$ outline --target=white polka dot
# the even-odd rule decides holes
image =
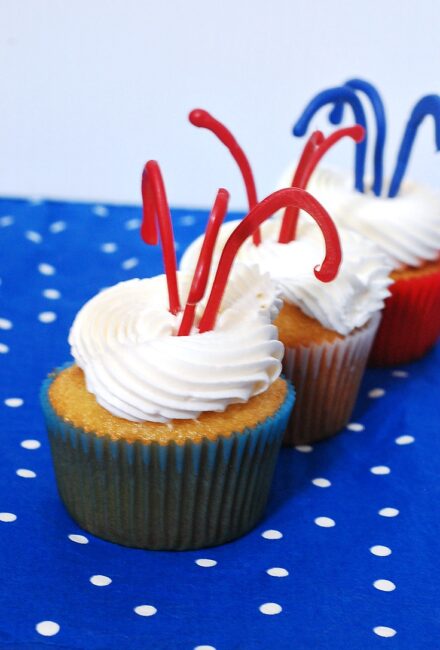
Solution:
[[[8,352],[9,352],[9,348],[6,344],[2,343],[0,343],[0,353],[5,354]]]
[[[133,257],[128,259],[123,262],[122,261],[121,267],[125,270],[129,270],[137,266],[139,262],[138,258]]]
[[[321,527],[325,527],[327,528],[336,526],[336,522],[331,518],[324,516],[322,516],[320,517],[315,518],[314,523],[319,526]]]
[[[410,374],[406,371],[400,370],[395,370],[392,372],[392,376],[398,378],[407,378],[409,375]]]
[[[41,234],[35,231],[30,230],[25,232],[25,237],[30,241],[37,244],[41,243],[43,238],[42,238]]]
[[[395,590],[396,586],[392,581],[384,579],[377,579],[373,584],[373,586],[377,589],[381,591],[390,592]]]
[[[275,603],[268,602],[261,605],[260,605],[259,609],[261,613],[268,615],[274,615],[278,614],[282,611],[282,607],[279,604]]]
[[[378,636],[387,638],[394,637],[397,633],[395,629],[385,626],[378,626],[374,628],[373,627],[373,632]]]
[[[125,222],[125,228],[128,230],[133,230],[139,228],[141,224],[141,219],[137,218],[133,218],[128,220]]]
[[[15,514],[6,512],[0,512],[0,522],[8,523],[16,521],[17,517]]]
[[[18,469],[17,471],[16,469],[16,473],[19,477],[26,478],[34,478],[36,477],[36,473],[34,471],[27,469]]]
[[[212,567],[217,565],[217,561],[210,559],[201,558],[196,560],[195,561],[195,562],[198,566],[203,567]]]
[[[56,271],[55,267],[47,263],[40,263],[38,266],[38,271],[42,274],[48,276],[55,275]]]
[[[59,299],[61,297],[61,293],[56,289],[45,289],[42,293],[45,298],[53,300]]]
[[[390,548],[386,546],[380,545],[376,545],[371,547],[370,548],[370,552],[374,555],[380,557],[384,557],[389,556],[392,552]]]
[[[88,538],[83,535],[79,534],[69,534],[68,537],[72,542],[79,544],[88,544],[89,542]]]
[[[34,206],[36,206],[40,205],[44,202],[42,198],[43,197],[36,196],[29,198],[29,203]]]
[[[192,650],[215,650],[217,649],[213,646],[209,645],[199,645],[193,648],[195,649]]]
[[[373,398],[379,398],[385,395],[385,390],[381,388],[377,388],[370,390],[368,393],[368,397]]]
[[[94,575],[90,577],[89,581],[95,586],[100,586],[98,587],[107,586],[112,583],[112,581],[110,577],[103,575],[101,575],[97,574],[99,575]]]
[[[4,404],[9,407],[11,408],[15,408],[19,407],[23,405],[24,401],[22,398],[14,397],[10,398],[6,398],[4,401]]]
[[[106,242],[108,243],[104,243],[100,246],[100,250],[105,253],[114,253],[117,249],[118,248],[116,243],[112,242]]]
[[[0,218],[0,227],[4,227],[12,225],[14,223],[14,219],[12,216],[8,215],[5,216],[1,217]]]
[[[156,614],[157,613],[157,609],[153,606],[149,605],[140,605],[136,607],[135,606],[134,611],[135,613],[141,616],[151,616]]]
[[[325,488],[331,486],[331,482],[327,479],[323,478],[317,478],[312,480],[312,484],[318,487]]]
[[[109,212],[107,207],[101,205],[97,205],[92,208],[92,211],[94,215],[101,217],[107,217]]]
[[[279,567],[273,567],[266,570],[267,574],[273,577],[285,577],[289,575],[289,573],[286,569]]]
[[[412,444],[415,440],[414,436],[408,435],[402,435],[395,439],[395,443],[398,445],[405,445]]]
[[[5,330],[10,330],[13,326],[12,322],[9,320],[4,318],[0,318],[0,329]]]
[[[370,472],[375,475],[385,475],[390,474],[391,471],[389,467],[385,466],[374,466],[370,468]]]
[[[48,621],[42,621],[37,624],[35,628],[38,633],[43,636],[53,636],[58,633],[60,629],[60,625],[56,622],[47,620]]]
[[[28,450],[35,450],[41,447],[41,443],[38,440],[34,439],[27,439],[25,440],[24,440],[20,443],[21,447],[22,447]]]
[[[302,453],[309,453],[313,451],[313,447],[309,445],[298,445],[294,448],[298,451]]]
[[[183,226],[190,226],[195,224],[196,220],[196,218],[192,215],[185,215],[179,219],[179,224]]]
[[[55,312],[47,311],[46,312],[42,312],[38,314],[38,320],[43,323],[48,324],[53,322],[56,320],[57,316]]]
[[[273,540],[278,539],[282,539],[283,535],[280,531],[272,529],[271,529],[264,531],[261,535],[263,538]]]
[[[378,513],[380,516],[387,517],[394,517],[398,515],[399,514],[399,510],[395,508],[391,507],[387,507],[380,509]]]
[[[351,423],[349,423],[346,428],[351,431],[356,432],[360,432],[364,430],[365,428],[364,424],[353,422]]]
[[[54,234],[57,234],[63,231],[67,228],[67,224],[63,221],[58,221],[51,223],[49,226],[49,231]]]
[[[22,398],[18,398],[17,397],[13,398],[8,398],[4,400],[5,405],[12,408],[16,408],[22,406],[24,402]]]

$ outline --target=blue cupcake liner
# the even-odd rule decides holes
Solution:
[[[64,366],[55,371],[42,385],[41,401],[48,431],[59,493],[69,513],[82,528],[101,538],[127,546],[152,549],[173,550],[193,549],[221,544],[241,536],[254,527],[263,515],[279,450],[294,402],[294,390],[289,383],[284,402],[275,413],[254,427],[214,440],[204,439],[200,442],[187,441],[180,445],[173,442],[163,445],[156,443],[128,442],[84,431],[60,418],[51,405],[48,395],[50,385]]]

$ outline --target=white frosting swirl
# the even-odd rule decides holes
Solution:
[[[418,267],[427,261],[437,260],[440,253],[440,194],[435,193],[425,186],[408,181],[403,183],[398,196],[394,198],[376,197],[369,191],[363,195],[353,189],[352,174],[344,174],[324,168],[318,168],[311,177],[308,189],[324,206],[338,225],[346,226],[375,242],[389,258],[394,269],[404,266]],[[280,184],[285,186],[292,173],[290,169],[284,176]],[[384,196],[387,190],[385,186]]]
[[[97,402],[114,415],[133,421],[168,422],[172,419],[198,418],[204,411],[224,411],[230,404],[247,401],[253,396],[265,391],[280,374],[283,346],[277,339],[277,331],[271,322],[282,305],[269,275],[262,275],[257,268],[240,265],[234,275],[234,281],[228,284],[214,331],[201,334],[195,331],[189,336],[176,337],[181,318],[168,312],[166,280],[164,275],[148,279],[136,279],[120,283],[101,292],[86,303],[76,317],[68,337],[73,357],[84,372],[87,389],[96,396]],[[180,272],[178,278],[183,305],[193,276]],[[202,307],[197,310],[196,321],[200,318]]]
[[[257,247],[248,239],[237,256],[240,261],[251,265],[257,264],[261,272],[269,272],[279,288],[281,296],[286,302],[297,305],[307,315],[317,320],[325,327],[344,335],[367,323],[372,315],[383,307],[385,298],[390,294],[387,288],[391,282],[389,275],[391,268],[385,257],[375,245],[348,229],[339,230],[343,254],[343,258],[337,278],[329,283],[323,283],[315,277],[313,270],[324,259],[324,242],[318,226],[301,218],[297,239],[287,244],[281,244],[276,241],[280,225],[277,218],[263,224],[262,243]],[[195,266],[202,241],[201,236],[188,247],[181,261],[181,269],[188,270]],[[218,239],[217,256],[237,222],[227,222],[222,228]]]

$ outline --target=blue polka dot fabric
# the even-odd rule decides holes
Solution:
[[[1,471],[0,476],[0,648],[47,648],[101,650],[251,650],[380,649],[418,650],[440,647],[438,588],[440,439],[440,347],[421,361],[406,367],[367,371],[353,418],[345,431],[327,443],[282,450],[266,517],[256,529],[238,541],[219,547],[189,552],[153,552],[123,548],[93,537],[73,523],[58,497],[38,396],[40,384],[48,371],[69,359],[67,333],[77,310],[101,288],[129,278],[155,275],[162,269],[160,248],[144,246],[139,236],[140,208],[2,199],[0,203],[0,372]],[[203,230],[208,212],[177,210],[172,211],[179,253]]]

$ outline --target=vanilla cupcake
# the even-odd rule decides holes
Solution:
[[[59,493],[70,514],[82,528],[104,539],[125,545],[153,549],[187,549],[220,544],[244,534],[256,525],[264,512],[276,459],[294,399],[292,388],[280,377],[283,349],[272,321],[281,305],[270,279],[254,268],[237,267],[234,281],[228,285],[214,331],[177,336],[182,314],[172,315],[167,306],[165,276],[131,280],[106,289],[87,302],[75,318],[69,337],[74,363],[55,370],[43,385],[41,397],[48,430]],[[180,272],[177,277],[182,296],[187,296],[192,276]],[[203,302],[196,313],[197,322]]]
[[[331,214],[337,224],[354,230],[375,243],[387,257],[392,267],[393,284],[371,355],[371,364],[381,366],[399,364],[415,360],[424,355],[436,342],[440,335],[440,204],[440,194],[421,184],[403,180],[417,129],[428,114],[435,119],[437,148],[440,148],[440,95],[429,95],[416,102],[404,132],[394,172],[389,180],[383,178],[383,157],[386,134],[385,110],[378,91],[370,84],[362,80],[352,80],[344,87],[327,90],[313,97],[294,127],[295,135],[303,135],[314,113],[328,102],[335,106],[329,116],[335,125],[342,119],[344,101],[358,101],[356,92],[366,94],[372,105],[376,121],[376,130],[374,148],[374,173],[371,180],[363,181],[366,149],[361,153],[357,144],[354,189],[352,175],[329,169],[316,169],[310,180],[309,189]],[[288,168],[279,185],[283,186],[291,176],[292,170]]]
[[[420,358],[437,342],[440,332],[440,194],[418,183],[404,182],[396,198],[377,197],[371,194],[348,193],[346,187],[339,193],[338,188],[344,188],[344,183],[339,175],[335,173],[333,187],[330,173],[326,172],[311,180],[311,190],[332,213],[338,224],[352,228],[375,243],[387,257],[392,267],[391,276],[394,280],[371,356],[371,362],[378,366],[399,364]]]
[[[285,304],[276,322],[286,350],[283,363],[285,375],[292,379],[297,390],[297,400],[285,438],[286,444],[292,445],[324,439],[338,432],[349,421],[385,299],[388,294],[390,266],[377,247],[349,231],[342,232],[342,241],[327,211],[318,218],[310,212],[325,235],[325,252],[337,263],[332,274],[324,276],[318,269],[324,250],[324,240],[299,206],[288,206],[285,211],[277,213],[277,218],[263,224],[257,236],[243,245],[238,256],[244,263],[255,264],[269,272],[279,288]],[[335,132],[326,138],[322,132],[316,131],[309,137],[296,168],[285,181],[285,185],[306,189],[312,171],[329,149],[342,139],[348,137],[365,149],[363,119],[359,109],[359,101],[354,97],[355,112],[361,124]],[[214,117],[202,109],[195,109],[189,116],[191,123],[212,132],[230,151],[242,174],[250,208],[257,195],[251,167],[243,151],[230,131]],[[182,269],[194,267],[202,244],[200,239],[190,246],[182,261]],[[218,240],[217,255],[234,226],[226,223]]]
[[[246,533],[259,521],[265,508],[276,459],[294,399],[293,389],[280,377],[283,349],[272,322],[281,305],[270,276],[261,275],[257,268],[240,267],[230,283],[230,266],[238,249],[259,224],[281,207],[293,204],[308,209],[321,220],[325,210],[301,191],[279,192],[254,209],[225,245],[226,260],[220,260],[212,286],[205,297],[216,237],[227,210],[229,193],[219,188],[208,222],[201,252],[193,275],[178,273],[172,222],[163,179],[158,162],[150,160],[144,167],[142,177],[143,219],[140,233],[146,244],[157,244],[159,232],[165,271],[163,276],[121,283],[96,295],[78,312],[68,337],[75,363],[54,371],[44,384],[41,393],[59,492],[69,512],[79,525],[101,538],[139,548],[178,550],[221,544]]]
[[[390,265],[377,247],[349,230],[341,229],[339,233],[342,250],[342,260],[337,277],[328,283],[322,283],[315,277],[313,270],[323,257],[323,240],[315,225],[301,220],[296,240],[286,244],[276,242],[281,222],[276,218],[264,224],[261,231],[262,243],[256,246],[249,240],[242,247],[237,258],[240,262],[258,266],[261,272],[268,272],[277,286],[284,304],[275,322],[285,349],[283,364],[284,375],[293,382],[297,395],[296,402],[285,437],[285,443],[291,445],[309,443],[329,437],[342,429],[350,419],[368,357],[380,320],[380,313],[388,294]],[[194,267],[201,244],[201,237],[190,244],[181,261],[181,269],[188,270]],[[217,256],[230,233],[236,226],[236,222],[229,222],[222,227],[218,241]]]

